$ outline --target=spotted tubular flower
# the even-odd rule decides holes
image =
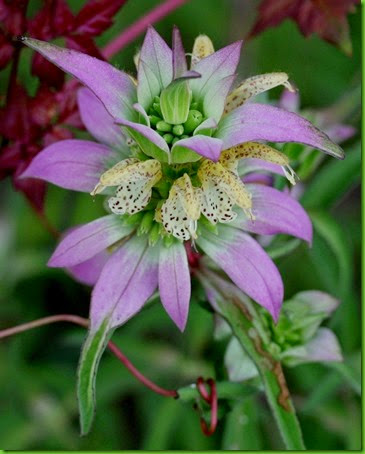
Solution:
[[[63,238],[50,260],[50,266],[71,268],[72,272],[94,284],[90,313],[90,331],[82,353],[79,387],[82,429],[85,433],[90,427],[93,411],[92,396],[96,366],[112,331],[137,313],[158,287],[162,304],[174,322],[183,331],[187,320],[191,288],[188,260],[184,242],[193,241],[198,250],[213,259],[238,287],[266,309],[277,320],[283,298],[283,285],[278,269],[250,233],[269,235],[284,233],[311,242],[312,233],[311,222],[299,203],[276,189],[241,181],[238,163],[253,158],[282,166],[293,183],[293,174],[286,156],[262,142],[301,142],[343,159],[342,149],[308,121],[295,114],[275,107],[247,102],[252,96],[278,85],[290,87],[287,74],[276,73],[254,77],[232,89],[241,48],[240,41],[215,52],[209,38],[200,35],[195,42],[189,69],[178,29],[173,30],[172,51],[154,29],[149,28],[137,59],[138,71],[136,79],[104,62],[80,53],[28,38],[24,42],[61,68],[75,76],[86,86],[79,94],[80,112],[86,127],[100,143],[77,140],[59,142],[47,148],[36,157],[23,176],[43,179],[67,188],[112,196],[108,202],[111,214],[76,229]]]

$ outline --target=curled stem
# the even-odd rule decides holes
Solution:
[[[86,328],[89,326],[89,321],[85,318],[70,314],[61,314],[57,315],[46,317],[0,331],[0,339],[8,337],[32,329],[53,323],[60,322],[70,322]],[[168,390],[160,387],[143,375],[131,362],[113,342],[109,341],[108,346],[109,349],[114,355],[131,373],[138,380],[145,386],[158,394],[169,397],[178,397],[178,392],[175,390]]]
[[[200,423],[202,431],[206,436],[211,436],[215,432],[218,422],[218,398],[216,384],[213,379],[208,379],[206,382],[210,388],[210,392],[208,392],[205,386],[205,380],[200,376],[197,380],[197,388],[202,398],[207,402],[210,407],[210,420],[209,427],[206,421],[201,415],[200,419]]]

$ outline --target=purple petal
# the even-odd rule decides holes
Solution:
[[[188,315],[191,292],[191,287],[189,267],[186,252],[182,243],[175,243],[169,247],[161,247],[160,251],[159,276],[159,288],[161,301],[166,311],[181,331],[184,331]]]
[[[263,140],[274,142],[296,142],[305,144],[316,148],[340,159],[344,159],[344,152],[339,146],[331,141],[327,135],[318,129],[307,120],[293,113],[268,105],[264,105],[251,103],[247,103],[234,110],[228,114],[221,120],[215,136],[223,140],[225,149],[248,141]]]
[[[339,143],[343,142],[349,139],[355,135],[357,131],[356,128],[353,127],[349,125],[339,124],[335,124],[325,128],[327,134],[330,138],[332,140]]]
[[[285,174],[281,166],[258,159],[254,158],[248,158],[240,161],[238,165],[238,171],[240,176],[255,172],[259,172],[262,173],[263,171],[273,173],[280,175],[285,176]]]
[[[145,109],[149,108],[154,96],[159,96],[162,89],[169,85],[172,80],[173,75],[172,58],[172,54],[171,50],[153,27],[149,27],[142,46],[139,59],[138,72],[138,83],[137,87],[138,101]]]
[[[335,311],[340,303],[340,301],[332,296],[324,292],[315,290],[310,290],[297,293],[292,299],[308,306],[311,308],[311,314],[324,313],[328,317]]]
[[[68,271],[75,280],[84,284],[91,286],[95,285],[100,275],[102,270],[110,256],[110,254],[105,250],[84,262],[78,264],[68,268]]]
[[[272,176],[266,174],[260,173],[252,173],[250,174],[245,176],[242,180],[244,184],[250,184],[248,183],[259,184],[269,186],[273,186],[274,180]]]
[[[335,361],[343,361],[343,359],[340,346],[336,336],[329,328],[320,328],[317,332],[316,336],[307,343],[301,346],[291,348],[283,353],[282,356],[287,364],[293,366],[299,364],[310,362]]]
[[[125,73],[117,69],[108,63],[80,52],[67,49],[45,42],[30,38],[24,38],[24,43],[35,50],[64,71],[71,74],[92,90],[105,106],[109,113],[114,117],[124,117],[132,120],[136,118],[136,114],[132,107],[133,103],[136,102],[136,88],[129,76]]]
[[[223,142],[219,139],[214,138],[202,135],[196,135],[186,139],[179,140],[172,148],[172,153],[179,153],[179,147],[183,147],[193,151],[213,161],[218,162],[219,158],[223,146]]]
[[[175,25],[173,29],[172,42],[172,52],[173,74],[173,78],[175,79],[179,77],[187,71],[187,65],[184,47],[183,46],[180,31]]]
[[[60,242],[49,261],[48,265],[52,267],[69,267],[85,261],[102,251],[133,231],[133,227],[123,225],[121,217],[111,214],[79,227],[73,230]]]
[[[278,317],[283,299],[283,284],[279,273],[275,265],[263,249],[253,238],[239,230],[228,226],[219,226],[219,236],[205,229],[203,233],[197,238],[197,243],[202,249],[220,268],[224,270],[227,274],[238,287],[258,303],[267,309],[276,321]]]
[[[202,78],[191,81],[190,84],[194,97],[196,101],[202,101],[209,90],[215,90],[211,87],[218,87],[221,80],[234,75],[239,61],[242,41],[238,41],[225,47],[203,59],[194,66],[194,70],[201,74]]]
[[[203,106],[204,112],[206,117],[213,117],[217,121],[219,121],[223,113],[227,96],[237,75],[234,74],[219,80],[210,86],[206,93],[204,97]]]
[[[97,96],[88,88],[80,88],[77,95],[79,109],[82,120],[89,133],[98,141],[107,145],[123,150],[123,148],[127,151],[128,149],[125,144],[125,138],[122,133],[121,128],[116,125],[112,116],[108,112]]]
[[[294,92],[287,89],[284,89],[284,90],[279,100],[279,107],[282,109],[292,112],[298,112],[299,110],[300,102],[300,98],[298,90]]]
[[[158,246],[152,247],[149,246],[146,238],[138,237],[134,236],[116,251],[112,255],[103,269],[99,279],[94,288],[92,296],[90,316],[91,324],[91,330],[94,331],[102,322],[107,316],[109,319],[109,328],[111,329],[122,324],[140,310],[144,304],[157,288],[158,282]]]
[[[93,189],[98,182],[100,176],[107,168],[110,162],[115,163],[116,159],[115,152],[107,146],[89,141],[72,139],[57,142],[49,146],[36,156],[20,178],[38,178],[67,189],[71,189],[76,191],[89,192]]]
[[[118,118],[115,122],[128,128],[129,133],[138,144],[144,153],[163,162],[167,162],[170,152],[169,148],[167,144],[163,138],[155,131],[151,128],[147,126],[138,123],[134,123],[124,119]]]
[[[250,232],[263,235],[272,235],[282,233],[297,237],[311,243],[312,239],[312,225],[309,217],[300,204],[294,199],[288,195],[276,189],[258,184],[249,184],[245,187],[252,195],[252,210],[255,217],[253,221],[243,215],[234,223],[241,228]]]

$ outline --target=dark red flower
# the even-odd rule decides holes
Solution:
[[[66,126],[83,127],[77,108],[76,95],[78,84],[74,81],[66,83],[64,73],[37,53],[33,53],[31,73],[40,79],[40,85],[35,96],[31,97],[17,81],[17,69],[21,51],[16,40],[16,36],[25,34],[38,39],[49,41],[62,36],[68,47],[90,54],[99,58],[103,58],[93,39],[111,26],[113,17],[127,0],[88,0],[76,15],[72,13],[66,0],[44,0],[41,8],[32,18],[26,19],[28,0],[0,0],[0,70],[9,64],[12,59],[12,64],[7,93],[3,98],[6,103],[0,109],[0,179],[11,175],[15,188],[23,192],[37,212],[42,211],[46,187],[44,183],[36,180],[18,178],[41,149],[54,142],[72,137],[72,132]]]
[[[356,4],[360,3],[359,0],[263,0],[259,7],[259,15],[248,37],[255,36],[267,28],[275,26],[281,23],[285,19],[290,18],[297,22],[299,28],[303,35],[308,36],[313,33],[317,33],[320,37],[329,42],[339,46],[346,54],[351,54],[352,49],[347,18],[347,14],[353,11]]]

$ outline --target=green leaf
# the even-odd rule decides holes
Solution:
[[[95,411],[95,387],[96,375],[100,359],[105,349],[112,332],[109,328],[108,321],[106,318],[95,333],[90,331],[83,347],[79,364],[78,377],[78,383],[77,387],[79,407],[80,417],[81,435],[85,435],[90,431]]]
[[[325,240],[335,257],[338,267],[338,289],[342,295],[348,288],[351,282],[352,276],[352,263],[351,256],[344,232],[340,225],[336,222],[332,216],[325,212],[316,211],[310,213],[311,218],[316,232]]]
[[[320,170],[317,173],[311,184],[307,188],[301,199],[302,205],[306,208],[328,208],[335,204],[352,186],[359,183],[361,174],[361,154],[359,142],[351,148],[347,153],[343,161],[332,160]]]
[[[223,450],[261,451],[263,447],[264,436],[263,436],[259,422],[260,414],[260,408],[257,401],[254,397],[251,397],[235,403],[225,422],[222,446]]]
[[[168,123],[176,125],[184,123],[187,119],[189,111],[192,94],[188,84],[188,80],[183,79],[173,81],[173,82],[161,92],[160,99],[160,105],[164,120]]]

